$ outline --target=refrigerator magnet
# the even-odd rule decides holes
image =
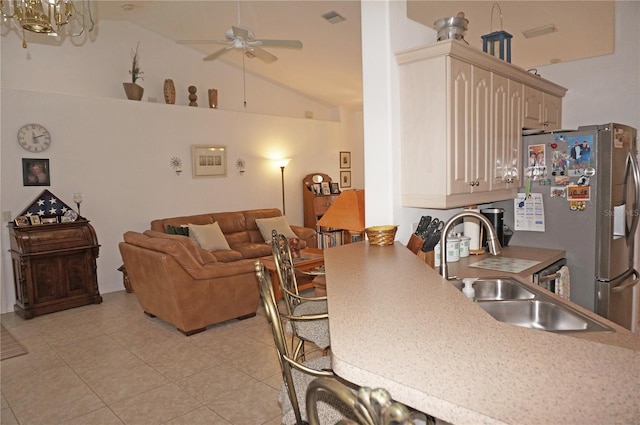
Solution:
[[[590,186],[582,186],[572,185],[567,187],[567,201],[586,201],[590,200]]]

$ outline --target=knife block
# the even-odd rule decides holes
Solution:
[[[428,265],[432,268],[435,268],[435,251],[433,250],[425,252],[424,252],[420,250],[417,255],[419,259],[420,258]]]
[[[424,244],[424,240],[414,234],[411,234],[410,240],[408,242],[406,246],[412,253],[417,254],[420,252],[423,245]]]

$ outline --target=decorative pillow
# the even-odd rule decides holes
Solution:
[[[223,250],[229,250],[231,249],[226,239],[217,222],[213,223],[214,224],[200,225],[189,224],[189,237],[195,241],[201,248],[212,251]]]
[[[299,237],[293,232],[285,216],[280,216],[278,217],[258,219],[255,220],[256,224],[260,231],[266,243],[267,242],[271,242],[272,238],[272,230],[275,229],[278,234],[283,234],[287,239]]]
[[[189,228],[186,226],[179,226],[167,225],[166,233],[169,234],[180,235],[185,236],[189,236]]]

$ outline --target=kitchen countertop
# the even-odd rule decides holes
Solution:
[[[395,399],[411,407],[452,423],[492,424],[497,423],[525,424],[578,423],[635,423],[640,415],[640,338],[615,324],[582,309],[587,314],[615,329],[613,333],[602,332],[561,334],[523,328],[496,321],[397,241],[392,246],[370,246],[366,241],[325,250],[325,260],[333,369],[336,374],[358,385],[387,388]],[[562,251],[546,252],[519,247],[508,247],[503,254],[525,259],[524,255],[544,255],[542,262],[553,263],[556,255],[564,255]],[[504,273],[473,268],[462,262],[449,272],[462,277],[465,267],[473,272],[470,276],[480,276],[480,271],[496,276]],[[528,271],[524,270],[518,277],[522,282]],[[462,259],[473,262],[480,258]]]

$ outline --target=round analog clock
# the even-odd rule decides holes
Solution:
[[[47,149],[51,144],[51,136],[48,130],[43,126],[39,124],[27,124],[20,128],[17,136],[18,142],[23,148],[31,152],[41,152]]]

